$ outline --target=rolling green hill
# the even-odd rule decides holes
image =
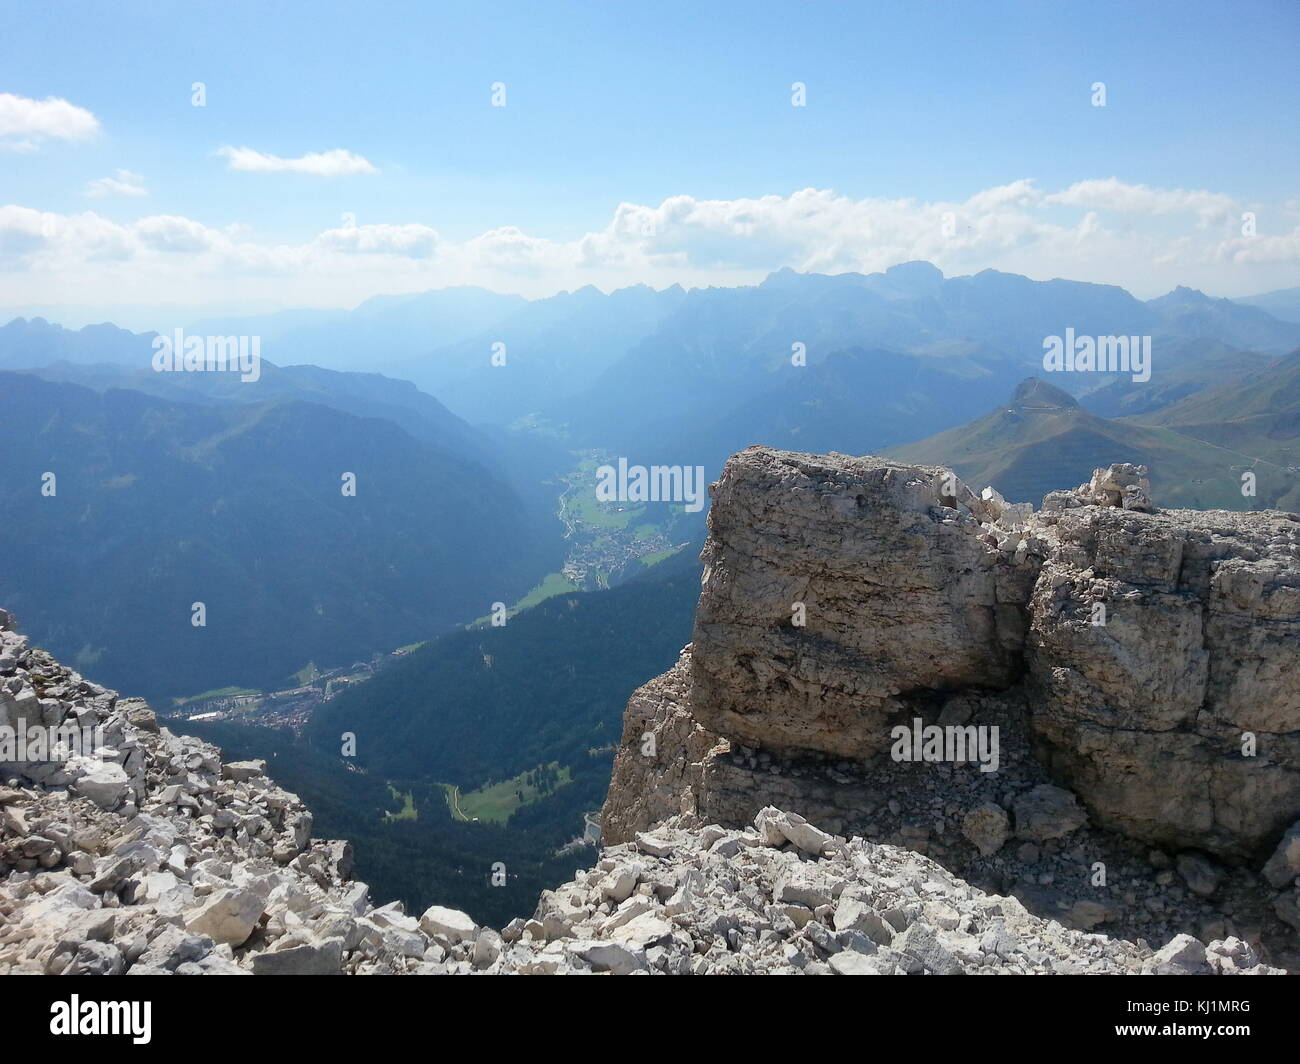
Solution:
[[[1241,422],[1213,433],[1180,424],[1142,424],[1136,419],[1106,419],[1088,413],[1067,393],[1032,377],[1018,388],[1009,403],[970,423],[920,441],[887,450],[886,455],[908,461],[949,466],[977,490],[990,483],[1009,499],[1039,503],[1046,491],[1072,487],[1087,480],[1093,469],[1117,462],[1134,462],[1149,466],[1154,500],[1161,507],[1245,510],[1294,505],[1297,477],[1290,475],[1271,476],[1258,469],[1257,495],[1252,499],[1241,495],[1241,473],[1256,466],[1261,453],[1290,449],[1294,456],[1294,435],[1267,448],[1260,446],[1265,425]],[[1279,410],[1269,416],[1276,427],[1296,418],[1294,401],[1290,412]],[[1284,388],[1270,394],[1283,399]]]

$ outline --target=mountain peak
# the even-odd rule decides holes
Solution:
[[[1165,295],[1149,301],[1152,304],[1156,305],[1178,303],[1199,303],[1208,304],[1216,301],[1200,290],[1180,285]]]
[[[1028,377],[1018,386],[1012,396],[1011,403],[1016,409],[1055,409],[1060,410],[1077,409],[1079,405],[1075,399],[1063,390],[1036,377]]]
[[[898,293],[913,296],[932,296],[938,293],[944,281],[944,274],[930,262],[922,260],[910,260],[887,268],[884,273],[872,275],[872,280],[879,279],[878,287],[887,292]]]
[[[762,283],[763,286],[786,285],[796,283],[810,275],[798,272],[789,266],[784,266],[769,273]]]
[[[897,280],[917,280],[933,282],[941,281],[945,278],[941,270],[931,262],[924,260],[912,260],[900,263],[885,269],[885,275]]]

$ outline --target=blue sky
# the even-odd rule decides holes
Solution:
[[[376,291],[430,288],[465,280],[537,295],[579,283],[735,283],[778,267],[868,269],[923,253],[952,273],[990,266],[1121,283],[1152,296],[1180,279],[1229,295],[1300,284],[1299,4],[1291,3],[589,3],[577,4],[107,3],[5,4],[0,42],[0,91],[30,102],[58,98],[95,116],[90,136],[0,136],[0,200],[18,237],[0,241],[0,282],[18,295],[5,303],[148,302],[348,305]],[[283,159],[340,149],[367,160],[374,172],[335,176],[233,170],[221,147],[246,148]],[[927,206],[952,208],[971,246],[934,249],[916,235]],[[632,247],[610,232],[620,203],[645,208],[655,241]],[[155,239],[141,218],[182,219],[195,226],[193,242]],[[87,195],[89,183],[120,174],[139,194]],[[1243,210],[1255,211],[1262,244],[1235,246]],[[321,240],[350,213],[369,237]],[[810,206],[775,203],[808,188],[833,196]],[[994,196],[994,209],[973,196],[1031,181],[1032,191]],[[140,292],[103,263],[139,267]],[[791,107],[791,83],[807,84],[807,107]],[[491,83],[506,84],[507,106],[490,107]],[[207,106],[190,106],[192,82],[206,83]],[[1106,107],[1091,106],[1091,84],[1106,83]],[[1080,182],[1117,181],[1051,201]],[[1088,254],[1070,253],[1071,238],[1094,242]],[[802,233],[801,214],[820,220]]]

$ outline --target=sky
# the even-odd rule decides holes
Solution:
[[[70,325],[104,319],[142,324],[164,307],[233,310],[352,306],[373,295],[473,284],[536,298],[577,286],[753,284],[775,269],[871,272],[908,259],[930,259],[950,275],[993,269],[1122,285],[1146,299],[1182,284],[1233,297],[1300,285],[1300,5],[1291,0],[1222,3],[926,2],[409,3],[81,2],[0,4],[0,308],[44,311]]]

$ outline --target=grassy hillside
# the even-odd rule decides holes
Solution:
[[[1294,436],[1263,445],[1268,425],[1243,422],[1230,426],[1195,427],[1101,418],[1082,409],[1066,394],[1039,382],[1031,402],[1019,397],[973,422],[917,442],[886,450],[886,455],[908,461],[949,466],[976,489],[991,484],[1011,500],[1039,503],[1046,491],[1072,487],[1087,480],[1093,469],[1117,462],[1145,463],[1150,471],[1154,501],[1160,506],[1246,510],[1287,505],[1295,490],[1294,478],[1258,473],[1257,494],[1253,499],[1241,495],[1241,473],[1257,466],[1259,455],[1292,449]],[[1291,410],[1269,415],[1275,430],[1296,418],[1296,403]]]

